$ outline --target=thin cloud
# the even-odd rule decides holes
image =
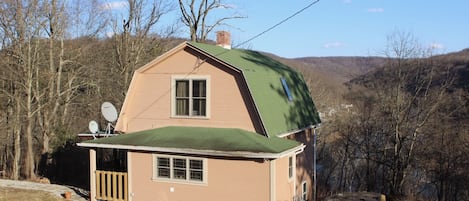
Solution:
[[[369,8],[367,11],[371,13],[380,13],[384,12],[384,8]]]
[[[348,4],[352,3],[352,0],[343,0],[343,3]]]
[[[444,49],[444,45],[440,43],[434,43],[430,44],[430,49]]]
[[[126,7],[128,5],[126,1],[117,1],[115,2],[105,3],[101,5],[101,9],[105,10],[109,10],[120,9]]]
[[[346,46],[347,45],[341,42],[336,41],[336,42],[327,43],[323,45],[323,48],[328,48],[326,49],[334,48],[338,48]]]

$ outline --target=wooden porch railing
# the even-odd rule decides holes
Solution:
[[[118,172],[104,171],[96,170],[96,200],[117,201],[128,201],[128,176],[126,172]]]

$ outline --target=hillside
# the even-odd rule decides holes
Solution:
[[[467,92],[467,89],[469,89],[469,49],[465,49],[460,51],[451,53],[433,56],[425,59],[423,61],[434,66],[434,70],[436,73],[434,78],[434,86],[437,86],[442,83],[444,79],[448,79],[449,74],[452,83],[448,90],[453,91],[460,89]],[[366,86],[367,84],[372,82],[376,79],[380,79],[389,72],[396,70],[396,69],[380,67],[363,74],[355,77],[347,82],[346,85],[359,85]],[[418,76],[419,71],[416,70],[416,66],[409,66],[403,69],[404,73],[414,74],[414,76]]]
[[[343,95],[348,91],[345,83],[356,77],[364,74],[383,65],[387,58],[377,57],[306,57],[289,59],[266,53],[268,55],[302,72],[309,85],[313,98],[320,111],[327,111],[346,103],[343,100]]]

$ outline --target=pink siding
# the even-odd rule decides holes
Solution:
[[[242,85],[243,81],[240,74],[224,66],[220,67],[217,63],[202,62],[206,59],[201,54],[198,58],[184,50],[180,50],[150,67],[146,67],[143,72],[137,71],[133,79],[125,104],[125,110],[121,112],[117,125],[116,130],[127,132],[131,132],[167,126],[188,126],[211,127],[239,128],[255,132],[259,130],[258,120],[252,117],[249,113],[254,114],[254,109],[249,100],[243,99],[243,95],[248,98],[247,89]],[[210,76],[210,117],[207,119],[171,118],[171,75],[182,75]]]
[[[276,160],[276,169],[275,171],[276,175],[275,179],[276,187],[276,200],[283,201],[288,200],[292,200],[295,194],[294,185],[294,178],[290,179],[288,178],[289,174],[289,164],[288,160],[289,156],[284,157]]]
[[[301,185],[303,181],[307,181],[308,195],[309,200],[311,200],[313,193],[313,160],[314,156],[313,139],[313,129],[307,129],[306,131],[295,134],[286,138],[298,141],[306,145],[304,151],[296,156],[296,175],[297,195],[301,195]]]
[[[132,165],[130,174],[132,189],[131,195],[133,201],[191,201],[212,200],[235,201],[268,201],[270,191],[269,182],[270,174],[268,161],[236,160],[231,160],[211,158],[207,160],[207,170],[208,177],[207,184],[189,184],[166,182],[152,180],[153,173],[152,154],[148,153],[141,153],[131,152]]]

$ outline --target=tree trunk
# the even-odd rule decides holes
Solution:
[[[15,100],[16,104],[16,110],[15,119],[13,123],[14,141],[14,152],[12,168],[12,179],[17,180],[19,179],[20,172],[20,168],[21,148],[21,126],[20,122],[21,122],[20,118],[21,110],[21,106],[19,102]]]

